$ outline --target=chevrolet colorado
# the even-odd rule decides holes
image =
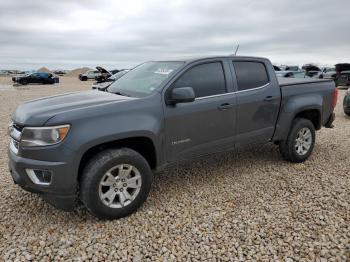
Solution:
[[[10,126],[9,167],[14,182],[26,190],[37,193],[56,207],[68,211],[74,209],[77,200],[81,201],[92,214],[100,218],[109,219],[124,217],[135,211],[146,199],[151,188],[152,174],[170,164],[215,152],[230,150],[252,144],[272,142],[278,145],[283,158],[292,162],[304,162],[312,153],[315,141],[315,130],[319,130],[322,126],[331,127],[334,119],[333,111],[337,101],[337,90],[332,80],[278,79],[269,60],[263,58],[228,56],[171,61],[152,61],[141,64],[115,82],[105,91],[91,90],[38,99],[20,105],[13,114]]]

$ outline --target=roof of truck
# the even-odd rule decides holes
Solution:
[[[249,59],[256,60],[269,60],[266,58],[260,57],[246,56],[242,56],[228,55],[226,56],[193,56],[181,57],[169,59],[165,59],[153,60],[156,61],[176,61],[189,63],[190,62],[207,59],[216,59],[231,58],[249,60]]]

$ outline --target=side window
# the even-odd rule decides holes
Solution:
[[[172,86],[173,88],[186,87],[192,87],[194,90],[196,98],[214,95],[226,93],[226,87],[224,74],[222,64],[219,62],[213,62],[195,66],[183,74]]]
[[[239,91],[251,89],[263,86],[269,83],[269,78],[264,64],[259,62],[243,62],[245,61],[237,62],[233,61],[233,66],[234,66],[238,84],[238,89]]]

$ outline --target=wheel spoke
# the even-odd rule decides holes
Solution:
[[[107,201],[109,205],[113,203],[114,199],[115,199],[116,193],[113,189],[109,189],[107,192],[102,195],[103,198],[109,200]]]
[[[130,188],[136,188],[140,187],[139,182],[139,177],[137,176],[130,178],[127,180],[127,187]]]
[[[116,182],[115,177],[110,173],[108,173],[106,174],[107,178],[105,181],[101,182],[101,185],[104,186],[112,186],[114,182],[115,183]]]
[[[123,206],[124,206],[126,200],[127,200],[125,195],[124,192],[120,192],[118,193],[119,197],[119,201],[122,207]]]
[[[126,190],[125,190],[121,193],[124,194],[125,199],[130,200],[132,199],[132,197],[128,191]]]
[[[129,165],[121,165],[121,167],[120,167],[118,176],[121,178],[127,178],[131,172],[133,167]]]
[[[303,135],[304,140],[305,139],[309,138],[311,133],[310,130],[306,129],[306,130]]]
[[[300,154],[304,154],[303,153],[302,145],[299,145],[298,149],[298,153]]]
[[[305,140],[304,143],[306,145],[309,147],[311,146],[311,139],[307,140]]]

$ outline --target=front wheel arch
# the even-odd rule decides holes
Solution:
[[[115,149],[124,147],[129,148],[139,153],[145,158],[149,165],[152,170],[156,169],[158,162],[157,157],[157,153],[155,145],[151,138],[147,137],[133,137],[129,138],[121,139],[109,141],[95,145],[94,145],[89,148],[85,150],[81,157],[79,162],[78,173],[78,181],[80,181],[82,174],[83,169],[90,159],[100,152],[109,149]]]

